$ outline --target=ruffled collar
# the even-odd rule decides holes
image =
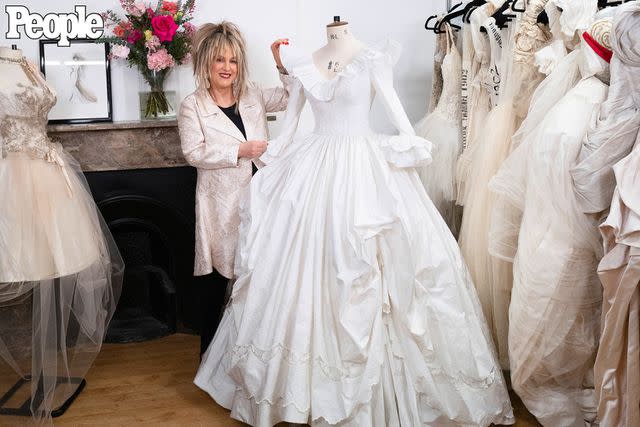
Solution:
[[[302,54],[293,50],[286,49],[286,55],[283,55],[283,63],[291,75],[299,80],[307,92],[308,92],[316,99],[320,101],[326,102],[330,101],[334,98],[336,89],[342,81],[351,79],[368,71],[368,67],[370,63],[387,58],[394,64],[399,56],[400,47],[398,43],[388,39],[381,48],[364,46],[343,69],[330,79],[325,78],[316,67],[313,61],[312,53],[308,52]]]

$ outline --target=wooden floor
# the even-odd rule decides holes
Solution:
[[[210,397],[195,386],[192,381],[199,362],[199,337],[190,335],[177,334],[161,339],[137,344],[106,344],[88,375],[86,388],[64,415],[54,420],[55,426],[204,426],[240,426],[244,425],[229,418],[228,411],[216,404]],[[517,420],[516,427],[540,426],[520,402],[513,400]],[[11,426],[17,423],[16,418],[0,417],[0,426]]]

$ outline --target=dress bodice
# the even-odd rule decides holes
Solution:
[[[472,12],[470,17],[471,39],[472,39],[475,56],[479,62],[486,66],[489,62],[490,58],[490,46],[489,41],[485,35],[480,31],[480,27],[488,20],[495,10],[494,6],[490,2],[478,7]]]
[[[432,80],[431,95],[429,103],[429,112],[432,112],[438,104],[443,90],[443,80],[442,65],[444,58],[448,51],[447,49],[449,36],[445,32],[437,34],[436,39],[436,44],[434,56],[434,64],[432,76]]]
[[[456,47],[452,29],[448,23],[446,23],[447,43],[447,52],[442,62],[443,86],[440,101],[435,109],[440,112],[445,116],[453,120],[459,120],[460,114],[460,98],[461,76],[461,56]]]
[[[308,100],[315,118],[315,128],[312,134],[342,136],[346,137],[375,135],[370,126],[369,114],[374,95],[378,95],[386,108],[387,115],[400,134],[386,138],[381,146],[389,161],[404,167],[409,164],[413,165],[430,160],[431,143],[416,136],[412,126],[393,87],[392,67],[399,57],[401,47],[396,42],[390,41],[380,49],[364,47],[355,56],[334,78],[328,80],[317,69],[310,54],[287,50],[283,51],[283,61],[296,82],[291,89],[281,134],[270,142],[267,151],[261,158],[263,162],[268,163],[283,153],[286,147],[293,141],[302,109]]]
[[[310,55],[301,59],[298,65],[291,66],[293,75],[300,81],[305,99],[309,102],[315,119],[314,134],[363,135],[370,133],[369,114],[374,92],[367,62],[367,58],[371,51],[366,47],[359,51],[350,63],[339,73],[335,77],[328,79],[321,75],[314,64]]]
[[[23,58],[19,63],[31,81],[29,85],[20,83],[14,86],[10,86],[0,91],[0,144],[3,159],[9,152],[25,152],[32,157],[50,160],[54,148],[47,135],[46,128],[48,113],[57,100],[53,91],[46,83],[35,67]]]
[[[305,94],[313,112],[315,120],[314,134],[362,135],[370,132],[369,113],[374,92],[371,86],[371,81],[365,76],[361,75],[350,79],[342,78],[340,82],[328,80],[319,83],[320,86],[325,85],[331,86],[335,85],[332,99],[325,100],[320,94],[324,91],[314,92],[314,86],[305,89]],[[318,73],[318,79],[323,79],[314,67],[313,72]],[[333,79],[340,79],[341,75]]]

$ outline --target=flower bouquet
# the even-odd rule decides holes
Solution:
[[[125,14],[124,20],[110,9],[102,14],[106,28],[112,28],[113,36],[98,39],[102,42],[112,43],[111,58],[127,60],[130,67],[136,66],[150,88],[144,112],[145,118],[156,118],[160,115],[166,115],[172,108],[167,99],[164,89],[165,79],[174,66],[190,63],[191,57],[190,52],[192,38],[197,28],[189,22],[192,18],[195,0],[173,2],[159,0],[154,9],[144,1],[126,0],[119,0]]]

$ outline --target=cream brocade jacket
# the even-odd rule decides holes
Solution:
[[[197,168],[196,203],[195,255],[194,276],[210,274],[214,268],[225,277],[232,278],[238,235],[240,197],[252,178],[252,167],[250,159],[238,159],[239,145],[247,140],[268,140],[268,131],[266,113],[285,110],[288,100],[288,89],[292,82],[291,76],[281,75],[284,87],[264,89],[254,83],[250,83],[248,89],[239,102],[239,112],[242,118],[247,138],[219,108],[205,89],[198,89],[183,100],[178,117],[178,124],[183,154],[188,163]]]

